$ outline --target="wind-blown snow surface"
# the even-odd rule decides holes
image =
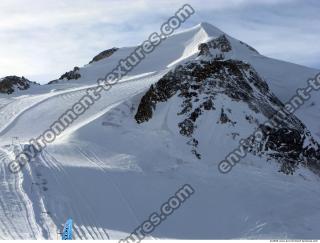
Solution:
[[[237,147],[237,142],[224,137],[225,130],[232,127],[217,125],[217,114],[213,113],[202,118],[202,144],[209,144],[201,149],[213,152],[210,157],[200,161],[190,154],[190,147],[185,144],[185,138],[179,135],[176,120],[170,115],[177,107],[158,104],[156,117],[149,123],[137,124],[134,118],[140,99],[148,88],[172,68],[197,56],[199,44],[219,37],[223,32],[205,23],[171,36],[108,92],[92,107],[66,130],[63,134],[20,173],[15,175],[10,173],[7,168],[9,162],[28,140],[41,134],[85,93],[86,88],[94,86],[97,78],[103,77],[117,65],[118,60],[126,58],[135,47],[121,48],[108,58],[87,65],[80,69],[81,78],[77,80],[61,81],[55,84],[33,87],[28,90],[0,96],[0,159],[1,163],[0,190],[0,237],[4,239],[41,239],[56,239],[57,233],[68,217],[73,218],[75,239],[118,239],[126,236],[142,223],[184,184],[189,183],[196,191],[189,199],[151,234],[153,238],[202,239],[233,238],[320,238],[320,201],[319,177],[302,167],[293,175],[289,176],[278,172],[278,165],[248,154],[228,175],[219,174],[217,164],[228,152]],[[249,62],[267,82],[272,92],[284,102],[290,98],[298,87],[304,87],[308,78],[314,77],[318,70],[308,68],[264,57],[238,41],[228,36],[233,49],[228,58]],[[320,136],[319,119],[319,94],[314,92],[312,98],[296,113],[305,124],[315,137]],[[239,132],[245,138],[254,130],[244,129]],[[234,118],[240,117],[235,112],[244,108],[239,105],[235,110]],[[222,104],[227,100],[218,100]]]

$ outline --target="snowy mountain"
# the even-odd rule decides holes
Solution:
[[[316,77],[317,70],[265,57],[252,47],[230,36],[208,23],[202,23],[194,27],[172,35],[168,38],[109,90],[101,93],[101,98],[75,121],[52,143],[18,173],[10,173],[8,166],[18,153],[26,148],[30,139],[38,137],[92,88],[97,86],[96,81],[114,69],[119,62],[130,55],[137,47],[112,48],[98,54],[84,67],[76,67],[48,85],[32,85],[26,90],[15,90],[10,94],[0,94],[0,159],[1,163],[0,204],[0,239],[56,239],[63,223],[70,217],[74,222],[74,234],[76,239],[118,239],[127,237],[183,185],[190,184],[196,192],[150,234],[148,238],[173,239],[288,238],[320,238],[318,222],[320,218],[319,159],[320,128],[318,124],[320,104],[320,95],[316,92],[292,115],[281,121],[277,127],[267,126],[264,122],[268,120],[290,100],[298,88],[306,87],[308,78]],[[229,173],[224,174],[219,171],[218,164],[233,150],[238,147],[242,138],[246,141],[244,148],[249,152]],[[248,139],[258,127],[263,133],[261,140],[255,141]]]
[[[213,139],[207,140],[202,144],[203,139],[209,131],[210,136],[217,135],[216,129],[220,130],[218,138],[226,138],[226,147],[229,142],[231,136],[237,141],[237,137],[244,138],[249,135],[243,132],[254,130],[254,127],[260,127],[263,133],[263,137],[257,141],[247,138],[246,149],[256,155],[268,154],[267,159],[275,158],[281,165],[281,171],[285,173],[293,173],[299,163],[310,167],[319,170],[320,151],[319,146],[314,140],[301,121],[294,116],[290,116],[276,127],[266,125],[261,122],[272,118],[284,105],[271,93],[267,84],[250,65],[240,61],[226,60],[220,58],[208,61],[198,60],[177,67],[174,71],[167,74],[148,90],[141,100],[135,118],[138,123],[146,122],[152,119],[153,114],[157,114],[156,105],[160,102],[164,103],[161,108],[167,110],[166,119],[178,122],[171,125],[172,131],[176,126],[182,136],[188,137],[188,142],[192,147],[192,153],[201,160],[202,154],[210,160],[217,151],[210,148],[216,148],[219,141]],[[309,149],[314,148],[313,154]],[[203,151],[200,154],[198,148]]]

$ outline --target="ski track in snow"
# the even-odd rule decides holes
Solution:
[[[46,95],[41,95],[38,97],[26,97],[12,101],[0,108],[0,129],[0,136],[4,136],[7,132],[11,130],[24,114],[28,114],[32,112],[39,107],[43,106],[44,108],[48,102],[59,104],[61,103],[60,110],[58,110],[57,115],[53,118],[57,119],[61,115],[76,102],[80,99],[86,94],[86,89],[94,87],[97,85],[92,85],[88,86],[59,92],[55,94],[50,93]],[[119,89],[123,86],[129,86],[133,84],[131,83],[137,82],[142,83],[151,80],[155,80],[160,77],[167,71],[165,71],[154,74],[148,75],[142,78],[131,78],[128,80],[124,80],[119,82],[108,91],[102,94],[101,100],[108,98],[108,92],[113,92],[114,89]],[[149,86],[143,86],[144,89]],[[70,107],[65,106],[69,104]],[[96,103],[100,103],[100,100]]]
[[[3,178],[0,191],[0,205],[3,213],[0,217],[2,225],[0,236],[5,239],[36,239],[45,237],[41,233],[46,232],[45,238],[55,238],[49,231],[48,226],[37,225],[36,218],[44,220],[40,208],[37,213],[37,216],[34,215],[32,204],[34,208],[39,207],[42,199],[33,195],[30,196],[37,198],[31,203],[29,199],[22,188],[23,176],[32,176],[25,172],[26,168],[24,168],[24,173],[13,174],[8,171],[8,164],[10,160],[6,150],[0,149],[1,165],[1,178]],[[37,107],[46,106],[48,102],[65,104],[66,103],[70,104],[77,101],[85,94],[87,87],[79,89],[64,91],[57,94],[42,95],[39,97],[25,97],[21,99],[17,99],[6,103],[2,101],[2,105],[0,109],[0,113],[6,113],[8,110],[15,111],[6,116],[1,116],[0,123],[2,129],[0,133],[2,138],[8,132],[14,129],[19,120],[30,113],[32,113]],[[75,225],[75,230],[76,238],[83,239],[109,239],[110,237],[104,229],[99,229],[93,226],[86,227],[82,225]],[[122,81],[117,84],[111,89],[122,91],[119,87],[132,85],[132,82],[139,82],[143,84],[139,90],[144,89],[151,83],[156,81],[163,74],[153,74],[142,78],[132,79],[128,81]],[[44,156],[38,156],[42,159],[40,163],[43,163],[50,168],[57,168],[57,163],[53,164],[48,160],[43,160]],[[93,218],[80,220],[83,222],[92,222],[91,225],[95,225]],[[5,144],[9,144],[10,135],[5,143],[3,139],[1,142]],[[31,185],[26,185],[26,188],[33,187],[34,182],[30,181]],[[130,95],[136,95],[138,91],[134,90]],[[100,167],[95,162],[91,161],[95,166]],[[62,112],[66,108],[62,104]],[[60,172],[64,172],[62,168],[58,168]],[[104,105],[105,109],[108,107],[108,103]],[[76,215],[81,215],[81,212],[76,212]],[[78,195],[81,199],[84,196]],[[60,183],[57,179],[55,183]],[[88,208],[89,211],[93,209]],[[94,111],[98,110],[93,108]]]
[[[7,167],[10,160],[8,156],[8,151],[1,149],[0,154],[1,169],[0,174],[1,181],[0,188],[0,203],[1,211],[0,220],[1,224],[0,229],[0,239],[37,239],[42,238],[42,230],[47,231],[49,229],[40,229],[41,227],[37,225],[36,218],[33,211],[32,204],[40,204],[40,202],[30,202],[22,187],[23,180],[23,176],[31,176],[26,173],[11,174]],[[26,114],[31,113],[34,109],[51,101],[54,103],[70,103],[75,102],[85,94],[87,87],[79,89],[64,91],[57,94],[42,95],[38,97],[25,97],[21,99],[17,99],[10,101],[5,101],[1,100],[0,114],[8,114],[0,117],[0,126],[2,129],[0,133],[1,137],[9,131],[15,128],[17,121]],[[95,239],[109,239],[108,234],[102,229],[79,226],[74,227],[78,238]],[[139,79],[120,82],[114,89],[136,81],[144,82],[144,80],[156,80],[159,74],[156,74]],[[54,166],[50,162],[44,161],[50,167]],[[7,144],[11,142],[7,141],[1,140],[2,143]],[[46,238],[52,238],[48,232]],[[78,211],[76,215],[82,215]],[[37,215],[37,218],[41,218],[41,215]],[[82,222],[88,222],[84,218]],[[63,107],[62,111],[67,108]],[[144,85],[142,88],[148,87]],[[44,212],[36,212],[40,214]],[[92,218],[90,222],[94,222]]]
[[[88,88],[95,87],[96,76],[104,75],[122,58],[126,57],[133,48],[123,48],[107,59],[88,65],[81,69],[81,74],[85,78],[69,83],[63,80],[61,84],[41,87],[40,91],[35,89],[28,95],[8,98],[1,96],[0,103],[0,239],[56,239],[67,217],[72,216],[74,220],[74,239],[118,239],[125,236],[142,222],[145,211],[138,206],[142,200],[135,198],[135,205],[130,199],[130,191],[123,192],[124,186],[131,186],[129,179],[125,184],[111,172],[115,163],[120,162],[115,169],[128,169],[129,166],[118,161],[103,161],[102,157],[89,148],[74,143],[65,150],[62,145],[58,151],[48,149],[39,154],[35,161],[27,164],[22,173],[12,174],[8,169],[8,164],[15,154],[22,150],[29,139],[37,136],[44,131],[69,108],[83,96]],[[214,29],[206,33],[206,29],[195,27],[169,38],[166,43],[148,56],[133,72],[133,76],[124,78],[103,94],[101,99],[65,131],[67,139],[86,126],[92,124],[116,105],[131,99],[148,88],[172,68],[198,53],[198,44],[221,34],[220,30]],[[291,96],[297,87],[303,87],[306,77],[312,77],[314,70],[264,57],[257,54],[247,53],[247,49],[236,40],[229,37],[233,48],[230,57],[250,62],[268,82],[271,90],[285,102]],[[234,231],[232,235],[247,237],[261,236],[272,226],[270,222],[279,223],[272,231],[280,233],[281,237],[286,236],[292,222],[282,222],[280,215],[274,222],[272,219],[264,220],[269,216],[260,210],[256,215],[264,215],[259,219],[253,219],[244,214],[245,225],[241,225],[241,232]],[[203,191],[220,192],[217,188],[222,187],[224,199],[237,200],[236,195],[238,192],[244,209],[247,202],[237,187],[230,196],[226,189],[242,185],[227,184],[219,175],[210,179],[216,180],[219,184],[211,184]],[[147,157],[146,167],[159,166],[159,171],[170,173],[181,168],[166,161],[171,156],[165,156],[159,165],[159,158]],[[149,189],[162,188],[165,196],[168,185],[173,186],[179,179],[173,182],[164,176],[149,187],[147,180],[145,186],[147,190],[144,195],[149,195],[148,201],[159,195]],[[318,126],[313,125],[316,118],[316,108],[311,107],[306,111],[299,111],[300,118],[320,134]],[[215,126],[210,126],[210,134],[206,134],[208,143],[216,142],[222,149],[225,137],[218,137],[225,132]],[[279,179],[280,184],[266,186],[261,181],[261,188],[265,189],[275,199],[279,189],[286,193],[286,182]],[[305,232],[310,229],[315,234],[317,227],[309,228],[310,222],[316,222],[318,215],[313,218],[307,210],[301,224]],[[164,118],[160,125],[162,131],[174,136],[174,131],[170,125],[168,108],[164,113]],[[91,190],[90,186],[95,187],[100,186],[108,195],[100,198],[100,190],[94,195],[80,187]],[[260,175],[248,172],[246,167],[242,172],[246,175],[253,176],[253,182],[268,180]],[[212,204],[221,205],[225,204],[221,198],[215,199],[208,197]],[[208,214],[199,210],[200,215],[190,215],[200,221]],[[163,227],[160,236],[170,233],[175,236],[172,229]],[[131,188],[139,188],[139,177],[123,173],[127,176],[134,178],[136,185]],[[237,212],[235,207],[233,212],[237,218],[232,224],[236,224],[243,215]],[[319,198],[319,191],[312,189],[306,193],[309,200],[313,192]],[[207,231],[197,228],[199,232],[209,235],[212,229],[206,224]],[[275,212],[282,213],[282,203],[275,204]],[[97,138],[96,143],[101,143],[99,131],[91,130]],[[262,195],[248,184],[246,188],[250,188],[253,195]],[[114,208],[106,208],[100,204],[109,202]],[[150,179],[146,171],[141,170],[140,175]],[[210,221],[218,211],[209,211]],[[295,200],[292,201],[288,212],[293,212]],[[220,223],[228,223],[226,217],[221,220],[216,226],[220,227]],[[193,176],[205,176],[198,170]],[[86,187],[86,180],[94,180],[90,185]],[[247,179],[234,177],[247,184]],[[173,219],[172,224],[179,224],[180,220]],[[20,137],[13,145],[13,137]],[[110,122],[116,128],[122,125]],[[302,194],[306,186],[298,189]],[[106,215],[112,217],[107,220],[102,219]],[[84,142],[91,137],[87,133]],[[287,179],[291,184],[296,185],[293,180]],[[310,199],[308,205],[315,208]],[[158,206],[158,200],[154,200],[153,204]],[[241,172],[240,167],[233,173]],[[98,198],[91,198],[87,195],[93,195]],[[163,184],[162,179],[170,181]],[[228,231],[227,227],[218,229]],[[274,194],[270,187],[275,187]],[[125,159],[130,160],[129,153]],[[208,198],[202,196],[203,202]],[[287,217],[284,210],[283,218]],[[186,162],[186,167],[192,166]],[[297,200],[297,205],[303,204]],[[183,229],[177,235],[182,235]],[[155,239],[158,235],[149,237]],[[246,213],[253,212],[247,209]],[[286,83],[282,81],[287,77]],[[285,76],[289,72],[289,77]]]
[[[23,178],[22,174],[12,174],[8,169],[8,163],[10,162],[10,158],[8,156],[8,152],[1,148],[0,151],[1,175],[0,194],[0,198],[1,214],[0,219],[1,221],[0,236],[6,239],[36,239],[41,238],[40,227],[35,220],[32,204],[22,189]]]

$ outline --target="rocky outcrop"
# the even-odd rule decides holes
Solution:
[[[177,110],[177,115],[182,117],[182,121],[177,124],[180,134],[188,138],[188,143],[192,148],[191,152],[200,160],[202,155],[196,150],[201,141],[193,136],[194,132],[198,127],[197,121],[204,113],[216,110],[215,103],[216,97],[223,94],[227,96],[234,102],[245,102],[253,112],[262,114],[267,120],[272,119],[279,109],[283,109],[284,106],[277,97],[271,93],[267,84],[249,64],[235,60],[217,60],[213,57],[210,61],[206,59],[202,60],[193,61],[177,67],[168,73],[150,88],[142,98],[137,110],[135,117],[136,123],[141,123],[149,121],[153,116],[158,103],[168,101],[171,97],[176,96],[181,98],[180,110]],[[260,123],[255,117],[246,116],[245,119],[251,124],[253,123],[259,126],[263,136],[262,140],[258,141],[251,137],[246,139],[246,149],[255,155],[264,156],[268,159],[274,159],[281,164],[280,171],[289,174],[294,172],[298,165],[303,165],[320,171],[320,147],[315,141],[304,125],[298,118],[293,115],[288,115],[285,119],[279,120],[277,126],[271,126]],[[228,107],[220,109],[215,112],[220,112],[218,124],[228,126],[233,126],[238,122],[231,120],[227,114]],[[201,46],[202,55],[208,55],[205,51],[204,45]]]
[[[69,80],[76,80],[80,78],[81,76],[79,72],[80,68],[78,67],[73,67],[75,68],[71,71],[67,72],[60,77],[59,80],[64,80],[62,79]]]
[[[250,150],[255,153],[257,151],[262,154],[267,154],[270,158],[274,158],[281,163],[280,171],[287,174],[293,174],[296,168],[300,165],[306,166],[313,170],[314,172],[319,173],[320,167],[320,147],[318,143],[313,139],[309,131],[307,131],[305,127],[303,131],[297,128],[292,128],[284,127],[276,128],[268,126],[261,125],[261,129],[263,133],[263,141],[259,144],[251,145],[249,149]],[[257,145],[260,148],[257,150]]]
[[[115,52],[119,49],[118,48],[114,48],[116,47],[109,49],[104,51],[100,53],[92,59],[89,63],[90,64],[94,62],[96,62],[108,57],[109,57]]]
[[[210,55],[210,49],[215,49],[222,53],[224,53],[228,52],[232,50],[232,47],[229,41],[225,35],[222,35],[217,38],[205,43],[202,43],[198,46],[199,52],[200,57],[202,55]]]
[[[61,76],[58,80],[53,80],[47,83],[50,85],[50,84],[54,84],[59,82],[59,80],[76,80],[80,78],[81,78],[81,74],[79,72],[80,68],[78,67],[73,67],[75,68],[71,71],[67,72]]]
[[[151,118],[157,102],[163,102],[169,99],[179,91],[179,96],[184,98],[181,114],[190,111],[192,107],[192,102],[193,98],[197,98],[199,93],[208,96],[200,107],[206,110],[213,109],[213,98],[217,93],[217,88],[223,89],[225,94],[236,101],[244,101],[248,103],[251,108],[257,112],[262,112],[269,117],[276,111],[272,108],[263,106],[263,101],[268,99],[277,105],[282,104],[275,96],[270,93],[267,84],[264,82],[250,65],[239,61],[230,60],[222,61],[212,60],[214,61],[204,61],[188,63],[184,66],[177,67],[174,71],[170,72],[161,79],[154,85],[153,84],[142,99],[137,113],[135,117],[138,123],[147,121]],[[255,97],[253,87],[261,92],[266,97]]]
[[[31,84],[37,84],[33,82],[32,82],[27,79],[23,77],[13,76],[8,76],[1,79],[0,80],[0,93],[12,94],[16,89],[22,90],[26,90],[30,88]]]

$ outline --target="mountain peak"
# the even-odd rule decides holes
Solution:
[[[200,22],[196,27],[202,30],[208,34],[210,36],[214,36],[223,34],[225,33],[218,28],[211,24],[207,22]]]

